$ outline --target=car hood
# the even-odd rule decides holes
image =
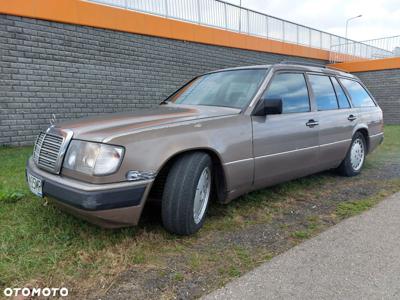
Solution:
[[[149,128],[174,123],[194,120],[231,115],[235,115],[240,113],[240,109],[220,107],[189,105],[180,105],[168,104],[149,109],[138,109],[132,112],[126,113],[113,113],[92,117],[88,117],[71,121],[59,123],[55,127],[63,129],[68,129],[73,131],[73,138],[100,142],[112,136]]]

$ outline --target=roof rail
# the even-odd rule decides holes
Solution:
[[[350,73],[349,72],[343,69],[342,69],[335,67],[330,66],[326,66],[326,68],[342,72],[346,73]]]
[[[311,66],[324,68],[326,67],[325,65],[321,63],[311,62],[303,62],[288,60],[284,60],[279,63],[281,64],[289,64],[300,65]]]
[[[333,67],[325,65],[325,64],[313,62],[303,62],[287,60],[283,60],[285,61],[281,61],[280,64],[287,64],[302,65],[307,66],[318,67],[322,68],[335,70],[348,73],[347,72],[338,68]]]

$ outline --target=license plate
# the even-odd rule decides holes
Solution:
[[[32,193],[40,197],[43,197],[42,188],[42,181],[41,179],[36,177],[29,173],[27,173],[27,179],[29,187]]]

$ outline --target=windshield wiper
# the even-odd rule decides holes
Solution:
[[[158,104],[160,105],[164,105],[169,103],[170,101],[167,99],[165,99]]]

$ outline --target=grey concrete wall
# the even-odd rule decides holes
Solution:
[[[56,114],[58,119],[71,119],[85,116],[110,112],[127,111],[156,104],[182,84],[194,76],[210,70],[234,66],[275,63],[287,59],[304,61],[304,59],[280,55],[193,43],[92,28],[11,16],[0,15],[0,145],[31,145],[39,131],[47,127],[52,114]]]
[[[400,69],[389,69],[391,70],[376,71],[353,73],[361,79],[368,88],[378,102],[383,111],[385,124],[400,124]]]

